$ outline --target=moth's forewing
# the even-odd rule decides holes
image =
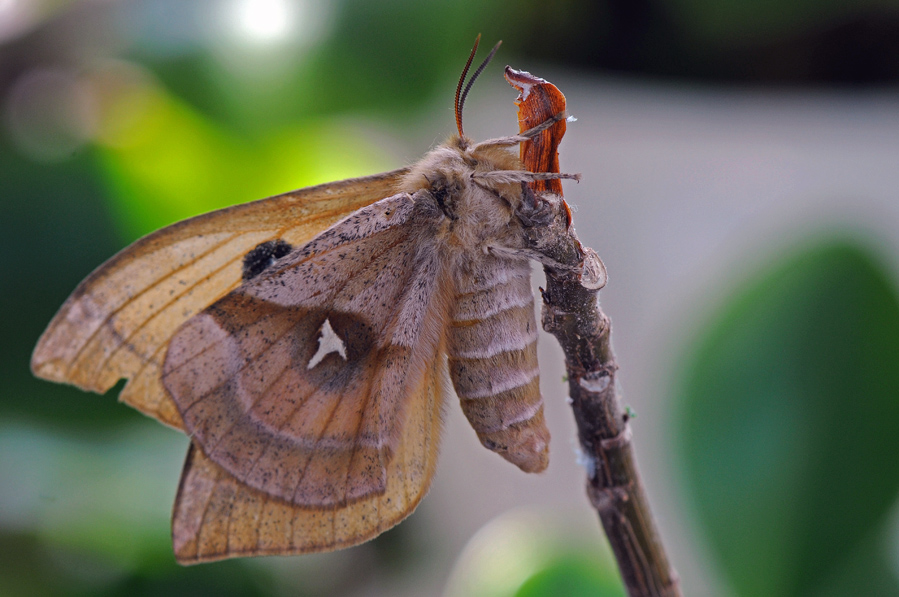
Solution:
[[[242,484],[209,459],[194,445],[189,452],[174,508],[172,531],[176,559],[184,565],[232,557],[273,554],[284,555],[333,550],[361,543],[392,527],[410,514],[426,493],[436,465],[445,378],[445,363],[435,358],[411,392],[416,398],[408,402],[401,434],[386,469],[386,492],[358,500],[341,508],[308,508],[290,504]]]
[[[389,468],[402,436],[406,410],[416,401],[427,370],[438,360],[453,282],[437,250],[436,229],[442,218],[435,204],[401,193],[357,211],[188,321],[172,338],[161,378],[184,418],[185,428],[206,456],[239,481],[276,498],[304,507],[337,508],[389,490]],[[325,329],[336,337],[336,349],[316,358],[323,345]]]
[[[260,243],[279,238],[298,246],[346,215],[381,198],[392,195],[405,169],[373,176],[330,183],[216,211],[169,226],[139,240],[102,265],[78,286],[51,322],[34,351],[31,364],[34,374],[48,380],[73,384],[85,390],[104,393],[123,377],[129,379],[119,399],[173,427],[183,427],[179,414],[160,383],[162,364],[171,336],[183,322],[240,284],[242,257]]]

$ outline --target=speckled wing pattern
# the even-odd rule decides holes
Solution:
[[[241,483],[214,463],[194,444],[189,451],[174,508],[172,530],[176,559],[184,565],[232,557],[273,554],[284,555],[323,551],[352,546],[368,540],[398,523],[412,512],[426,492],[436,464],[440,413],[445,383],[445,363],[434,360],[414,390],[417,399],[409,402],[403,432],[386,469],[386,491],[337,508],[304,508],[293,505]]]
[[[293,245],[301,245],[321,231],[357,209],[393,194],[406,168],[381,174],[320,185],[198,216],[170,226],[141,239],[107,261],[79,285],[44,332],[31,358],[34,375],[53,381],[69,383],[89,391],[105,393],[121,378],[129,379],[118,399],[172,427],[183,428],[181,417],[160,383],[163,359],[171,337],[182,323],[241,284],[241,258],[258,244],[279,238]]]
[[[445,362],[442,357],[451,280],[436,248],[434,229],[438,220],[408,194],[400,193],[361,209],[287,255],[185,323],[172,338],[163,368],[162,383],[176,404],[194,444],[184,471],[172,525],[176,556],[185,562],[256,553],[298,553],[345,547],[376,535],[409,514],[426,491],[436,462]]]
[[[187,431],[208,457],[241,482],[287,502],[310,507],[337,507],[386,490],[386,465],[398,445],[405,407],[431,362],[435,360],[444,336],[446,301],[439,299],[451,285],[442,265],[428,217],[415,217],[421,212],[409,194],[401,193],[359,210],[187,321],[171,339],[161,380],[180,411]],[[341,348],[317,358],[327,328]]]

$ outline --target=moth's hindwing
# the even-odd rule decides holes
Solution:
[[[408,403],[401,435],[385,471],[386,492],[358,500],[341,508],[310,508],[293,505],[241,483],[213,462],[194,444],[189,451],[174,508],[172,531],[176,558],[183,565],[234,557],[272,554],[285,555],[332,550],[359,544],[394,526],[413,511],[426,492],[436,464],[441,407],[445,383],[445,365],[435,360],[429,366],[414,392],[418,398]]]
[[[279,238],[298,246],[348,214],[379,199],[393,194],[405,169],[367,177],[334,182],[216,211],[174,224],[137,241],[99,267],[78,286],[46,329],[33,353],[31,366],[35,375],[53,381],[69,383],[86,390],[105,393],[121,378],[129,379],[119,399],[171,426],[182,428],[180,416],[159,382],[165,351],[173,332],[186,320],[240,284],[242,258],[258,244]]]

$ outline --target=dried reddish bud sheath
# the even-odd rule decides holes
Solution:
[[[553,84],[541,78],[524,71],[519,71],[507,66],[504,73],[506,80],[520,93],[515,102],[519,109],[518,121],[521,133],[557,116],[566,110],[566,102],[564,94]],[[558,153],[558,147],[566,130],[566,120],[562,119],[537,135],[531,140],[520,144],[520,158],[526,169],[532,172],[560,172]],[[531,182],[529,186],[536,192],[548,191],[563,197],[561,180],[556,179]],[[562,205],[565,209],[568,227],[572,220],[570,208],[563,200]]]
[[[519,71],[507,66],[504,75],[508,82],[520,92],[515,102],[519,109],[518,119],[521,133],[544,122],[565,111],[566,107],[565,97],[552,83],[524,71]],[[520,159],[528,170],[534,172],[559,172],[558,146],[566,130],[566,121],[562,119],[527,142],[522,143],[520,147]],[[529,183],[534,192],[547,191],[562,195],[561,180],[547,180]]]

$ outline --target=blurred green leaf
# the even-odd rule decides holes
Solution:
[[[0,478],[11,480],[0,487],[0,528],[13,528],[33,533],[49,544],[101,555],[118,566],[130,569],[158,560],[171,561],[170,510],[187,441],[185,437],[145,420],[143,424],[120,427],[114,431],[72,434],[68,437],[35,426],[7,424],[0,425]]]
[[[575,554],[569,554],[552,561],[525,581],[515,594],[515,597],[621,597],[625,595],[620,580],[615,573],[591,558]]]
[[[815,597],[834,597],[853,596],[862,594],[866,597],[893,597],[899,594],[899,582],[896,577],[895,568],[888,559],[892,551],[889,546],[888,530],[892,525],[887,525],[888,529],[878,528],[847,552],[843,562],[830,571],[820,584],[819,591],[814,592]]]
[[[470,0],[450,3],[391,0],[375,3],[357,0],[348,0],[341,8],[333,36],[311,62],[307,80],[315,82],[314,94],[308,94],[310,109],[314,111],[338,111],[363,108],[402,111],[421,104],[432,95],[436,84],[445,80],[446,76],[461,70],[471,44],[482,27],[471,24],[494,21],[508,3],[487,3]],[[485,48],[489,48],[499,40],[489,27],[483,31]],[[447,89],[445,105],[451,106],[452,89]],[[394,31],[396,35],[385,35],[384,31]],[[482,47],[481,56],[486,54]]]
[[[54,164],[39,164],[22,157],[7,143],[0,141],[0,178],[3,182],[2,217],[0,221],[0,277],[3,281],[0,304],[0,373],[3,383],[0,393],[0,419],[40,420],[72,428],[99,428],[110,423],[133,419],[126,409],[110,408],[113,400],[85,394],[78,390],[34,379],[29,370],[30,356],[39,336],[59,307],[78,282],[118,248],[112,222],[105,210],[102,186],[96,179],[96,166],[88,153],[80,152],[67,161]]]
[[[507,0],[488,3],[470,0],[447,3],[410,0],[385,0],[375,3],[359,0],[348,0],[338,3],[309,3],[307,8],[327,24],[321,32],[322,38],[309,48],[302,44],[261,47],[240,46],[240,40],[222,39],[219,44],[232,46],[230,59],[215,55],[215,51],[198,46],[176,57],[138,50],[137,56],[157,74],[173,92],[225,126],[247,130],[271,129],[307,119],[353,113],[388,115],[407,121],[410,113],[437,97],[449,108],[452,103],[454,80],[461,70],[475,36],[481,32],[487,49],[503,37],[513,44],[521,32],[521,10],[527,8],[534,19],[538,3],[531,0],[525,5]],[[545,9],[538,14],[544,22]],[[479,59],[487,53],[482,47]],[[247,63],[240,67],[234,62]]]
[[[899,488],[899,301],[884,268],[871,254],[849,242],[827,242],[783,260],[741,289],[712,321],[690,360],[679,393],[679,436],[690,490],[702,525],[736,592],[742,596],[812,595],[822,591],[840,570],[854,566],[856,579],[877,575],[875,558],[852,558],[882,526]]]
[[[98,160],[114,201],[113,206],[128,239],[133,239],[186,217],[319,183],[372,173],[386,168],[375,148],[361,141],[345,127],[316,122],[287,127],[252,138],[241,138],[221,127],[162,88],[143,89],[143,105],[140,114],[132,124],[125,142],[112,142],[98,148]]]
[[[184,568],[174,563],[169,526],[171,504],[187,439],[147,420],[144,424],[120,428],[115,432],[78,434],[67,437],[37,427],[0,424],[0,478],[8,481],[0,485],[0,594],[5,596],[48,595],[250,595],[271,594],[271,572],[239,561]]]
[[[171,554],[163,565],[133,569],[122,568],[98,554],[59,546],[50,546],[30,535],[0,530],[0,593],[6,597],[40,597],[51,595],[58,597],[137,597],[163,596],[168,597],[203,595],[252,597],[277,594],[270,574],[261,568],[248,566],[242,561],[231,561],[188,567],[177,566]],[[297,595],[309,595],[305,591]]]
[[[573,526],[556,512],[523,509],[508,511],[485,525],[469,542],[460,555],[445,588],[444,597],[518,597],[599,595],[604,596],[624,596],[624,590],[611,550],[606,541],[598,542],[595,534],[584,534],[585,530],[582,526]]]

